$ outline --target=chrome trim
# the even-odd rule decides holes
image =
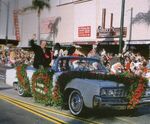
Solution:
[[[100,96],[103,97],[116,97],[114,98],[119,97],[126,97],[127,96],[127,92],[125,91],[125,87],[103,87],[105,88],[101,88],[100,91]],[[103,94],[102,96],[102,90],[106,90],[107,93],[110,89],[111,90],[116,93],[113,95],[115,96],[108,95],[104,96]]]
[[[127,99],[122,97],[119,98],[115,97],[117,98],[112,97],[106,98],[104,98],[109,100],[108,101],[104,101],[104,100],[105,99],[99,96],[94,96],[93,99],[93,108],[110,108],[119,110],[123,110],[127,109],[128,102]],[[150,105],[150,97],[148,98],[143,98],[141,99],[139,104],[136,106],[137,108],[143,106]],[[116,98],[116,102],[112,101],[113,98],[115,100]],[[120,98],[120,101],[117,102],[117,100],[119,100]]]

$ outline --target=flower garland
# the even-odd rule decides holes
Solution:
[[[52,99],[51,93],[52,94],[51,88],[52,90],[52,85],[51,81],[53,73],[50,73],[47,69],[41,68],[39,69],[35,72],[34,73],[32,77],[32,90],[33,96],[35,100],[36,101],[42,103],[46,105],[51,105]]]
[[[145,91],[146,85],[142,82],[146,82],[145,78],[143,78],[141,77],[139,81],[138,85],[135,90],[131,92],[131,95],[129,103],[127,107],[128,109],[132,109],[135,108],[135,107],[139,102],[142,96]]]
[[[24,65],[17,66],[16,71],[16,73],[18,80],[19,85],[24,89],[25,94],[23,95],[27,96],[31,95],[31,91],[29,78],[28,78],[26,70],[27,66],[26,64],[22,64]]]
[[[52,91],[52,98],[53,106],[62,106],[63,104],[63,96],[61,92],[60,93],[60,88],[58,82],[57,83],[58,77],[63,73],[61,72],[57,73],[56,72],[53,76],[52,83],[53,86]]]
[[[63,95],[60,91],[60,88],[58,82],[56,82],[56,84],[53,89],[52,92],[52,102],[53,106],[63,106],[64,104],[63,99]]]
[[[128,95],[127,96],[128,102],[129,100],[128,107],[126,108],[130,109],[134,108],[139,102],[143,94],[144,93],[148,82],[146,78],[136,76],[132,76],[125,73],[126,74],[116,75],[104,75],[87,72],[68,72],[60,74],[56,76],[53,72],[49,72],[47,69],[41,68],[35,72],[34,73],[32,77],[32,91],[34,99],[38,102],[55,106],[59,106],[64,104],[64,89],[68,82],[69,83],[72,79],[76,78],[87,79],[106,80],[114,81],[118,83],[124,84]],[[20,84],[24,89],[27,94],[31,94],[30,84],[29,80],[27,76],[26,69],[27,65],[23,64],[25,65],[19,66],[17,68],[17,74],[18,80]]]
[[[124,84],[127,92],[127,98],[129,102],[128,107],[128,109],[131,109],[135,107],[139,102],[144,92],[148,82],[146,78],[135,76],[127,76],[126,74],[118,75],[104,75],[98,74],[87,72],[70,72],[68,73],[63,73],[63,74],[59,76],[57,83],[57,92],[60,92],[61,94],[61,95],[57,93],[55,96],[57,98],[61,97],[62,93],[63,94],[65,86],[73,79],[75,78],[88,79],[106,80],[115,81],[117,83]]]

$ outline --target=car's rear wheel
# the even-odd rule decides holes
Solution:
[[[19,85],[18,86],[18,93],[20,96],[24,96],[25,93],[24,88]]]
[[[74,90],[70,93],[68,102],[70,111],[72,114],[77,116],[83,114],[84,106],[84,104],[83,99],[80,92],[76,90]]]

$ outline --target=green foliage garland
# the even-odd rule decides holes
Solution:
[[[42,103],[46,105],[51,105],[52,103],[52,84],[51,82],[53,73],[49,72],[47,69],[41,68],[39,69],[35,72],[34,73],[32,77],[32,88],[33,96],[36,102],[38,102]]]
[[[27,74],[26,70],[27,66],[28,65],[24,64],[19,66],[16,68],[16,73],[18,80],[19,85],[24,89],[25,94],[23,95],[27,96],[30,96],[31,94],[30,82],[28,76],[27,78]]]
[[[41,68],[34,72],[34,73],[32,77],[32,91],[35,101],[46,104],[46,105],[61,106],[64,104],[63,101],[65,97],[64,96],[64,89],[68,82],[69,83],[72,79],[77,78],[86,79],[103,80],[107,80],[114,81],[117,83],[124,84],[125,87],[127,92],[127,98],[129,102],[128,107],[128,109],[131,109],[135,107],[139,102],[144,92],[148,82],[146,78],[141,77],[137,76],[132,76],[125,73],[120,75],[107,75],[97,74],[89,72],[66,72],[59,76],[57,82],[54,82],[55,84],[54,88],[52,85],[53,72],[49,72],[47,69]],[[17,69],[17,74],[18,80],[20,84],[24,89],[26,93],[27,94],[31,94],[30,84],[29,80],[27,76],[26,69],[27,65],[23,64],[25,65],[18,66]]]

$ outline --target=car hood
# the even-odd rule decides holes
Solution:
[[[90,84],[95,85],[97,85],[99,87],[123,87],[124,85],[120,83],[114,82],[116,81],[104,80],[99,80],[85,79],[78,79],[80,80],[84,80],[84,82],[87,82],[85,83],[92,85]]]

